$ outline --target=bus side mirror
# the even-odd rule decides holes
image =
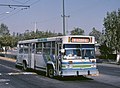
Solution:
[[[65,49],[61,49],[61,53],[64,54],[65,53]]]

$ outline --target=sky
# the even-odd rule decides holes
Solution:
[[[35,26],[36,24],[36,28],[40,31],[50,31],[58,33],[58,32],[63,33],[62,21],[62,17],[61,16],[63,13],[63,0],[4,0],[0,0],[0,4],[9,5],[19,5],[30,6],[30,8],[21,7],[5,6],[0,6],[0,24],[3,23],[8,26],[8,28],[10,31],[10,33],[14,33],[12,32],[19,33],[24,33],[25,31],[26,30],[33,31],[35,30]],[[78,27],[84,30],[85,34],[86,35],[87,35],[91,32],[93,27],[95,27],[97,30],[102,31],[104,28],[103,23],[104,17],[106,17],[107,12],[118,11],[118,8],[120,8],[120,0],[64,0],[65,1],[65,5],[66,25],[66,31],[68,31],[67,33],[69,34],[71,30],[73,30]]]

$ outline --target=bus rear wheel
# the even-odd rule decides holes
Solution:
[[[26,61],[23,61],[23,70],[26,71],[27,69],[27,65]]]
[[[47,72],[47,76],[51,78],[55,77],[54,76],[54,70],[52,66],[49,66]]]

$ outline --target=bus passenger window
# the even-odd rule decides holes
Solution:
[[[48,49],[44,48],[43,51],[44,54],[49,55],[50,55],[50,49]]]
[[[20,48],[19,51],[19,53],[23,53],[23,48]]]
[[[20,44],[19,47],[19,53],[23,53],[23,44]]]
[[[24,51],[25,54],[29,53],[28,52],[28,48],[25,48]]]
[[[41,54],[42,52],[42,43],[36,43],[36,54]]]
[[[52,49],[52,54],[55,55],[55,49]]]
[[[24,44],[24,48],[23,46],[24,50],[24,53],[27,54],[28,54],[29,50],[28,51],[29,47],[29,44]]]

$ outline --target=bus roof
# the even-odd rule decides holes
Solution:
[[[27,43],[41,42],[54,41],[60,41],[64,40],[64,41],[68,38],[92,38],[93,40],[94,36],[90,36],[76,35],[69,35],[67,36],[59,36],[55,37],[41,38],[33,39],[20,41],[19,40],[18,44]]]

